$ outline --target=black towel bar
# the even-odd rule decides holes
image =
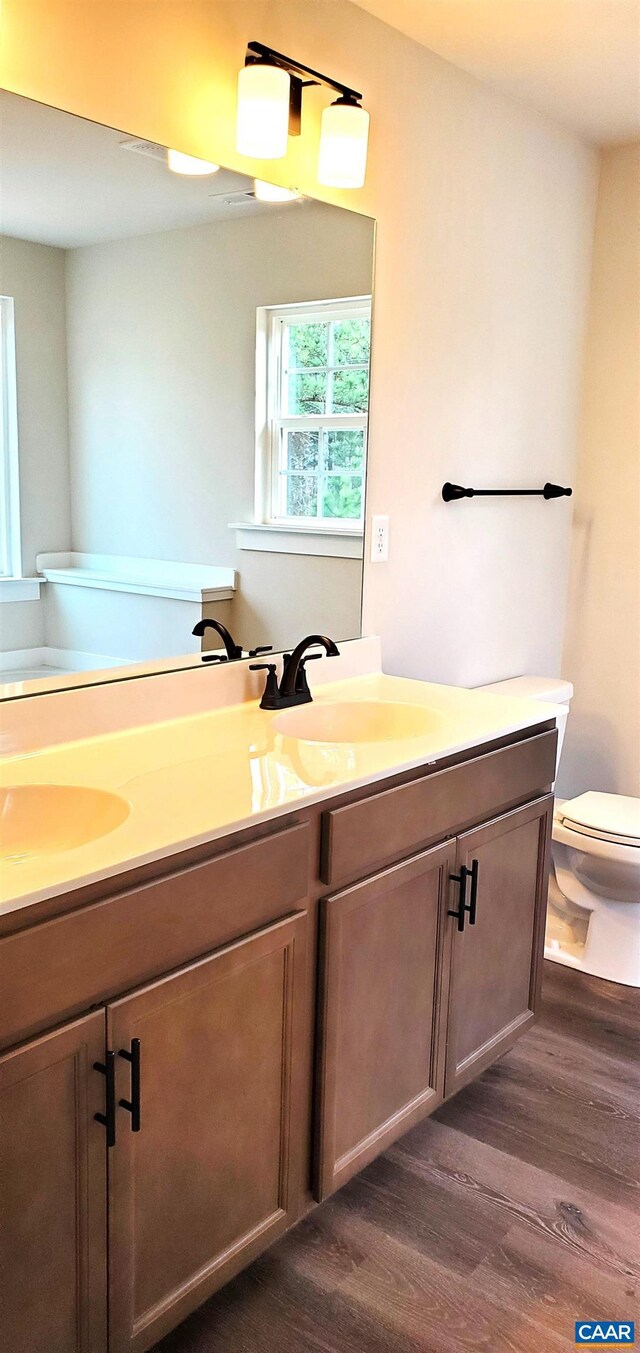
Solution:
[[[473,489],[446,482],[442,489],[442,499],[447,502],[467,497],[471,498],[475,496],[541,496],[546,500],[572,495],[572,489],[547,482],[542,489]]]

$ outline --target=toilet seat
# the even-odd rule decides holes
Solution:
[[[625,865],[637,871],[640,880],[640,850],[636,841],[630,845],[612,840],[610,836],[597,835],[594,831],[588,832],[580,831],[573,825],[554,814],[552,837],[553,841],[568,847],[587,856]]]
[[[571,800],[555,800],[552,836],[552,868],[549,889],[549,907],[546,926],[545,957],[602,979],[640,988],[640,798],[590,791]],[[521,676],[484,688],[493,693],[551,702],[546,711],[555,721],[558,733],[557,762],[558,767],[573,687],[558,680]]]
[[[634,797],[594,792],[587,792],[572,800],[566,801],[558,805],[555,813],[556,822],[568,832],[597,841],[605,842],[622,847],[640,850],[640,800]]]
[[[636,838],[627,837],[604,831],[599,831],[594,828],[588,828],[581,824],[574,823],[570,820],[559,817],[557,820],[568,830],[585,837],[592,839],[633,848],[640,849],[640,841]]]

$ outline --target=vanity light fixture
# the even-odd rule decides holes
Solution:
[[[280,65],[271,63],[267,58],[252,58],[241,71],[238,78],[237,149],[240,154],[257,159],[278,159],[286,155],[292,93],[292,82],[287,70]]]
[[[289,189],[258,179],[254,179],[254,195],[257,200],[270,203],[286,203],[300,199],[300,193],[293,189]]]
[[[216,164],[173,149],[167,149],[167,166],[173,172],[188,176],[206,176],[219,171],[220,166]]]
[[[351,97],[343,95],[324,110],[322,115],[318,173],[318,181],[325,186],[347,189],[363,187],[365,179],[369,124],[369,113]]]
[[[249,42],[244,65],[238,76],[237,148],[242,155],[260,159],[281,159],[286,153],[288,136],[300,134],[303,89],[310,86],[327,86],[339,95],[322,115],[318,174],[318,181],[327,186],[343,188],[359,188],[365,180],[369,123],[369,114],[362,106],[362,94],[338,81],[258,42]]]

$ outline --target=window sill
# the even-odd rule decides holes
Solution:
[[[22,578],[18,577],[4,578],[0,579],[0,603],[17,603],[29,601],[36,601],[40,599],[40,591],[42,579],[33,577]]]
[[[363,555],[363,530],[357,530],[305,527],[286,524],[256,523],[230,523],[230,529],[235,529],[237,547],[242,550],[362,559]]]

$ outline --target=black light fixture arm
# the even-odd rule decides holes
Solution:
[[[478,496],[541,496],[546,500],[572,495],[572,487],[565,487],[547,482],[541,489],[482,489],[466,488],[446,481],[442,489],[442,497],[445,503],[467,497],[470,498]]]
[[[359,103],[362,99],[362,94],[348,86],[269,47],[257,41],[248,42],[245,65],[261,61],[280,66],[286,70],[295,77],[310,76],[309,80],[303,80],[301,84],[308,85],[322,84],[338,92],[345,101]]]

